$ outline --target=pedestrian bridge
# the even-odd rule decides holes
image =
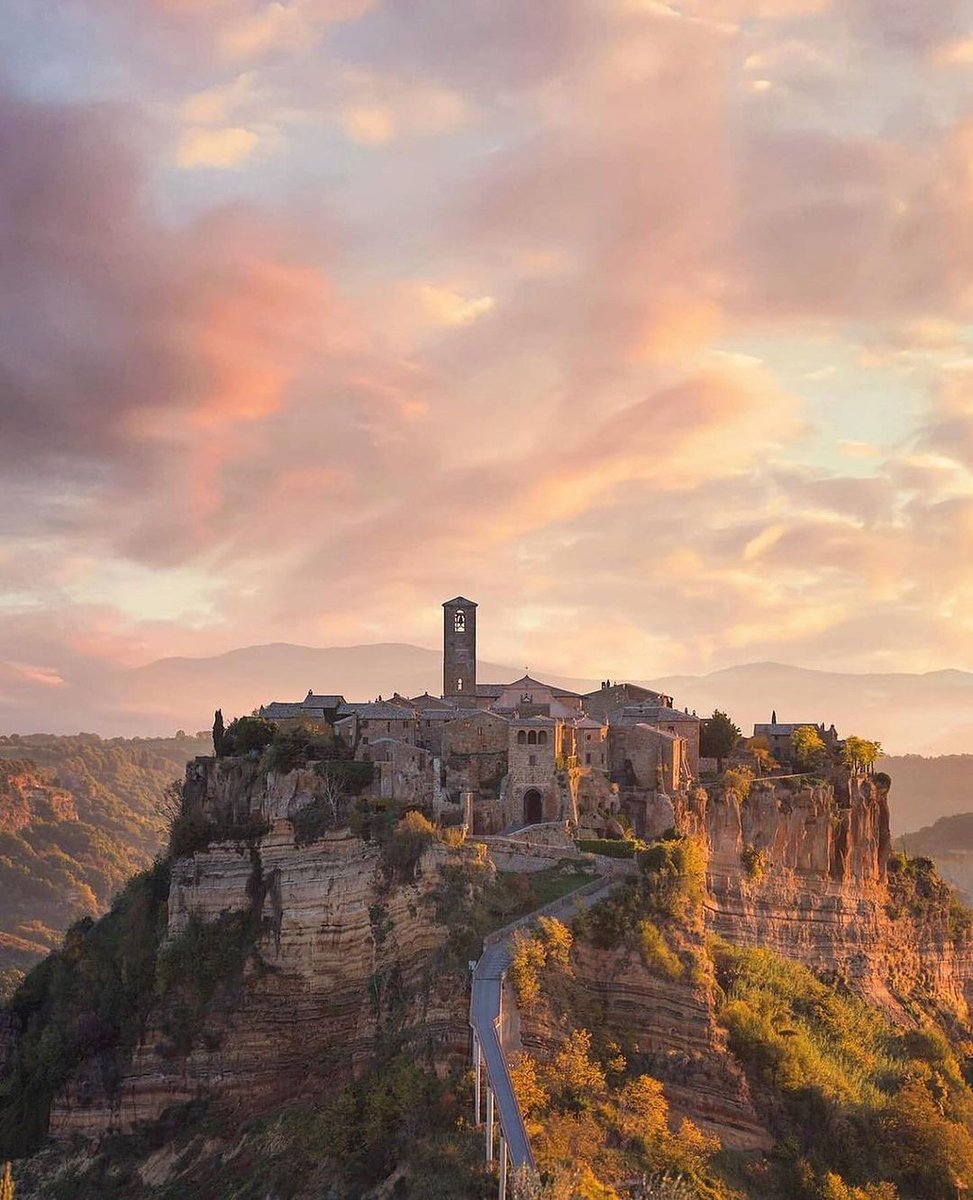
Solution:
[[[474,1096],[474,1119],[477,1127],[484,1125],[486,1140],[486,1162],[499,1164],[499,1200],[506,1200],[509,1169],[536,1170],[523,1115],[517,1100],[510,1074],[503,1030],[509,1027],[509,1009],[517,1007],[512,988],[505,988],[505,977],[512,960],[512,940],[517,931],[534,925],[540,916],[551,916],[569,922],[575,915],[602,899],[629,876],[629,871],[609,878],[599,877],[571,893],[490,935],[485,939],[483,952],[473,971],[470,1017],[473,1034]]]

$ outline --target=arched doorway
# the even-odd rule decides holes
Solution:
[[[531,788],[526,791],[523,798],[524,814],[524,821],[528,824],[535,824],[541,822],[543,817],[542,797],[540,791],[535,788]]]

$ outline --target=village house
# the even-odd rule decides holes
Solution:
[[[460,595],[444,603],[443,692],[439,698],[428,693],[409,698],[395,692],[390,699],[359,703],[310,691],[303,702],[274,702],[259,709],[260,715],[285,727],[303,723],[328,724],[353,750],[356,759],[376,764],[372,794],[380,800],[455,807],[457,813],[470,811],[475,832],[494,832],[513,826],[584,819],[586,814],[628,812],[639,829],[645,827],[651,805],[689,786],[699,773],[699,718],[674,707],[671,697],[634,684],[604,681],[599,689],[585,695],[532,677],[529,673],[507,684],[477,682],[476,603]]]

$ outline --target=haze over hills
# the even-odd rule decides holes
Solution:
[[[243,714],[268,701],[302,698],[308,690],[342,693],[349,699],[365,699],[398,691],[410,695],[441,690],[441,651],[400,643],[321,648],[277,643],[245,647],[212,657],[162,659],[134,669],[107,673],[56,688],[40,682],[0,690],[0,731],[13,732],[90,730],[105,735],[155,735],[210,727],[214,708],[221,707],[227,717]],[[820,671],[774,663],[754,663],[708,673],[635,680],[674,696],[676,704],[704,715],[718,708],[728,711],[747,734],[755,721],[767,721],[774,709],[782,721],[833,721],[841,734],[853,732],[880,740],[889,753],[951,754],[973,751],[973,673],[953,669],[927,673],[852,674]],[[593,690],[600,681],[550,673],[540,664],[530,664],[531,674],[579,691]],[[480,661],[477,676],[484,682],[506,681],[521,676],[526,668]]]

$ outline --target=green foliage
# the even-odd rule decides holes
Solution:
[[[413,883],[421,856],[437,838],[436,827],[419,812],[413,811],[404,815],[381,846],[382,864],[386,877],[391,882],[403,884]]]
[[[640,921],[637,930],[640,950],[644,964],[671,979],[677,979],[684,974],[685,968],[680,958],[669,946],[664,935],[657,925],[647,918]]]
[[[298,846],[311,844],[329,830],[348,823],[348,805],[352,797],[358,795],[371,781],[373,774],[373,765],[369,763],[335,759],[316,763],[315,772],[322,778],[321,793],[292,817],[295,833],[295,841]]]
[[[896,1195],[889,1182],[912,1200],[954,1200],[956,1176],[973,1176],[973,1138],[969,1131],[973,1100],[949,1041],[936,1029],[903,1031],[892,1026],[883,1015],[860,1000],[818,980],[807,969],[763,950],[734,948],[717,942],[714,947],[718,979],[725,997],[719,1016],[728,1031],[731,1048],[758,1080],[776,1096],[773,1130],[784,1148],[781,1168],[789,1161],[794,1200],[822,1200],[826,1197],[877,1200]]]
[[[768,864],[768,856],[765,850],[757,848],[750,844],[746,844],[740,854],[741,864],[748,878],[754,882],[758,882],[765,874]]]
[[[284,730],[274,729],[273,738],[268,747],[264,759],[265,769],[281,773],[286,773],[299,768],[308,766],[311,762],[319,762],[348,756],[349,752],[340,740],[335,738],[331,731],[303,725]]]
[[[950,888],[939,876],[932,860],[923,856],[911,857],[898,853],[892,853],[889,858],[887,872],[888,898],[887,906],[888,915],[894,918],[905,914],[918,918],[942,918],[948,915],[953,905],[958,903],[953,898]]]
[[[200,1033],[205,1010],[218,990],[232,989],[239,985],[246,961],[253,947],[258,930],[252,912],[223,912],[215,921],[205,922],[192,914],[184,931],[163,948],[158,957],[153,993],[159,999],[167,999],[170,1013],[164,1030],[172,1041],[171,1052],[188,1053]]]
[[[823,766],[827,760],[828,754],[826,745],[819,732],[815,727],[810,725],[797,728],[791,736],[792,747],[796,763],[806,770],[813,771]]]
[[[882,754],[882,748],[880,743],[862,738],[852,734],[844,741],[841,751],[841,762],[850,769],[857,770],[871,767]]]
[[[609,857],[624,859],[630,859],[635,855],[636,846],[634,842],[628,839],[583,839],[574,841],[578,848],[584,852],[602,855]]]
[[[110,912],[96,923],[86,918],[69,929],[62,948],[45,959],[27,975],[9,1005],[22,1027],[12,1067],[0,1086],[0,1157],[19,1157],[34,1148],[45,1132],[51,1100],[82,1061],[88,1060],[98,1070],[109,1093],[122,1063],[135,1045],[153,996],[158,947],[166,925],[169,878],[168,863],[158,863],[151,870],[135,877],[115,901]]]
[[[714,710],[712,716],[701,723],[700,732],[700,754],[704,757],[717,759],[718,769],[722,771],[722,760],[734,751],[741,738],[741,730],[724,711]]]
[[[706,881],[706,852],[702,842],[691,836],[660,840],[638,855],[639,866],[646,877],[653,907],[668,916],[685,918],[703,901]]]
[[[223,757],[226,753],[225,744],[225,728],[223,715],[221,709],[217,709],[214,715],[214,722],[212,732],[212,736],[214,751],[217,758]]]
[[[725,786],[735,792],[741,801],[746,801],[749,797],[754,776],[752,771],[747,766],[734,769],[729,769],[723,773],[722,780]]]
[[[276,732],[276,726],[270,721],[261,717],[245,716],[234,719],[226,729],[223,740],[224,756],[238,756],[253,753],[260,753],[273,742]]]

